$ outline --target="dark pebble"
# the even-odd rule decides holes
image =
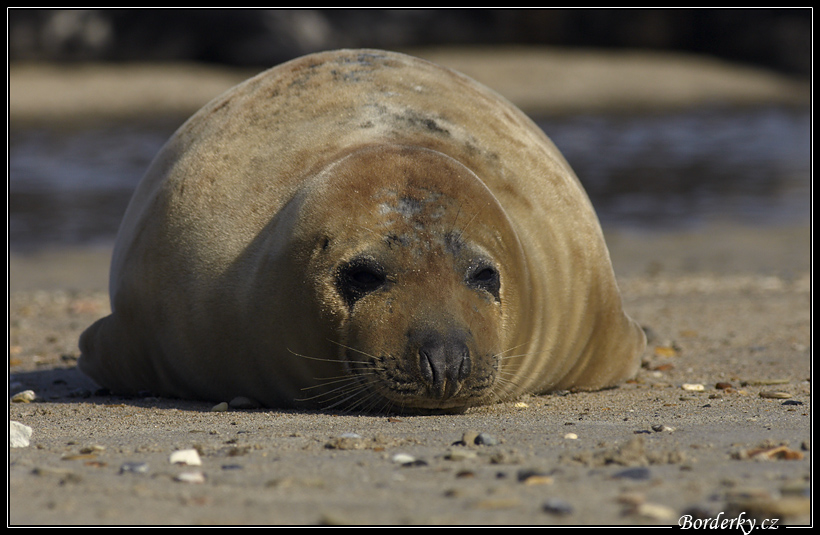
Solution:
[[[401,467],[411,467],[428,466],[428,464],[425,460],[417,459],[412,461],[400,464]]]
[[[650,478],[651,474],[650,470],[645,467],[638,467],[634,468],[630,468],[620,471],[613,475],[614,478],[622,479],[641,480],[646,480]]]
[[[571,514],[574,510],[572,506],[567,502],[558,498],[550,498],[542,506],[543,511],[547,513],[562,516]]]
[[[475,440],[475,444],[480,445],[494,446],[498,444],[498,440],[494,437],[486,433],[479,433]]]
[[[243,466],[238,464],[227,464],[221,466],[221,469],[226,470],[234,470],[243,469]]]
[[[145,473],[148,471],[148,467],[147,463],[141,462],[128,462],[121,465],[120,469],[120,473]]]

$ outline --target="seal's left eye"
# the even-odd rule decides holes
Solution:
[[[353,261],[340,267],[337,273],[337,288],[350,307],[358,300],[368,294],[381,288],[386,283],[386,276],[383,269],[373,260],[366,258],[361,258]]]
[[[500,276],[498,271],[492,266],[485,264],[481,264],[472,268],[468,271],[466,283],[470,286],[477,289],[486,291],[493,295],[497,301],[500,297]]]
[[[380,273],[374,270],[369,269],[366,267],[360,267],[349,271],[347,274],[348,281],[364,291],[371,291],[381,285],[384,281],[384,276]]]

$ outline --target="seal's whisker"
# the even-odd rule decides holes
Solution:
[[[381,237],[381,235],[374,230],[362,225],[355,225],[359,228],[365,230],[369,232],[375,236],[377,236]]]
[[[357,349],[333,340],[329,340],[330,342],[340,346],[341,347],[358,353],[373,359],[378,359],[379,357],[375,355],[370,354],[362,350]]]
[[[517,359],[531,355],[533,354],[531,353],[523,353],[519,354],[499,357],[499,361],[507,361]]]
[[[334,395],[338,391],[344,392],[345,389],[350,387],[350,385],[343,385],[341,386],[329,391],[319,393],[311,396],[296,398],[296,401],[302,402],[311,401],[321,400],[322,398],[330,395]],[[335,397],[331,399],[335,399]]]
[[[521,381],[524,377],[519,377],[518,374],[512,371],[499,370],[496,375],[496,379],[498,383],[505,386],[510,386],[516,389],[520,386]]]
[[[469,227],[479,214],[481,212],[476,212],[473,216],[461,230],[461,231],[456,239],[460,241],[463,237],[468,227]]]
[[[372,370],[372,368],[368,366],[364,366],[360,368],[353,368],[352,371],[358,372],[354,375],[347,374],[343,375],[326,377],[314,377],[315,381],[322,381],[318,384],[302,388],[301,390],[309,390],[335,384],[349,382],[359,382],[361,378],[370,375],[375,375],[376,372]]]
[[[344,359],[333,359],[329,358],[313,357],[297,353],[289,349],[288,350],[290,353],[301,358],[324,362],[330,362],[344,364],[346,365],[346,369],[350,371],[366,371],[372,369],[366,362],[361,362],[361,363]],[[323,379],[335,379],[336,377],[329,377],[325,378],[313,378],[318,380]],[[344,376],[337,376],[342,377]]]
[[[502,373],[498,373],[496,377],[497,384],[505,386],[511,386],[515,388],[519,387],[519,382],[515,380],[516,378],[515,374],[510,373],[506,377]]]
[[[342,363],[346,362],[345,360],[340,358],[334,359],[330,358],[314,357],[297,353],[290,349],[291,348],[286,348],[286,350],[295,356],[306,359],[327,362],[331,362]]]
[[[394,405],[393,401],[378,394],[378,392],[372,391],[370,396],[370,402],[364,407],[365,398],[359,406],[363,408],[364,411],[375,413],[382,413],[389,412]],[[376,404],[381,402],[381,407],[376,409]]]
[[[352,399],[356,402],[346,408],[349,410],[353,410],[361,405],[362,402],[366,400],[369,396],[362,400],[361,397],[356,397],[359,393],[367,389],[366,385],[360,383],[357,385],[352,385],[349,390],[343,391],[329,400],[327,402],[331,402],[334,400],[338,400],[333,403],[322,407],[326,410],[334,409],[343,405]]]
[[[505,350],[495,354],[496,357],[499,357],[509,352],[519,348],[527,344],[527,342],[524,342],[524,343],[511,347]]]
[[[351,393],[356,393],[366,388],[366,385],[361,384],[355,377],[351,377],[349,382],[328,391],[319,393],[313,396],[298,399],[298,401],[310,401],[321,400],[321,403],[331,402],[341,396],[345,396]],[[329,399],[322,400],[322,398],[330,396]]]
[[[462,203],[459,203],[457,212],[449,231],[448,234],[451,234],[454,230],[462,209]]]
[[[312,390],[313,389],[320,388],[335,384],[348,382],[357,380],[352,376],[346,375],[348,376],[325,377],[319,378],[314,378],[315,380],[324,382],[314,385],[301,388],[302,391]]]

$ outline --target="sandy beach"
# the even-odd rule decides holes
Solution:
[[[235,408],[215,412],[214,403],[145,397],[127,398],[106,395],[76,370],[78,335],[93,321],[108,313],[107,276],[110,248],[54,249],[9,255],[9,419],[32,429],[28,446],[9,448],[9,525],[642,525],[647,524],[701,526],[695,522],[755,521],[757,526],[810,524],[811,444],[811,231],[809,223],[780,227],[753,227],[727,222],[687,231],[632,231],[604,229],[627,310],[650,334],[638,377],[615,389],[588,393],[555,393],[471,410],[462,415],[412,416],[365,415]],[[542,90],[526,94],[522,73],[534,68],[483,53],[484,62],[459,52],[437,51],[428,55],[481,79],[492,65],[519,72],[495,78],[520,90],[495,87],[531,112],[597,110],[643,99],[648,108],[708,102],[793,103],[806,96],[804,86],[768,73],[687,58],[665,59],[664,85],[675,76],[682,93],[673,105],[631,94],[628,87],[592,82],[618,60],[648,74],[661,68],[655,56],[561,55],[554,51],[514,53],[506,57],[550,64],[598,93],[557,94],[551,101]],[[11,68],[11,121],[75,120],[92,106],[86,84],[98,78],[108,84],[122,84],[122,72],[95,71],[94,77],[63,76],[47,65]],[[200,76],[215,76],[228,86],[243,79],[184,69],[180,88]],[[167,105],[180,113],[195,111],[204,95]],[[170,462],[175,451],[195,450],[196,460],[187,465]],[[151,69],[142,67],[130,87],[150,87]],[[112,116],[126,117],[146,103],[135,96],[126,112],[105,108]],[[32,89],[48,81],[67,91],[51,91],[48,99]],[[49,101],[58,93],[76,99],[70,103]],[[663,87],[646,88],[644,93],[669,96]],[[31,400],[11,397],[31,389]],[[156,99],[144,90],[139,98]]]

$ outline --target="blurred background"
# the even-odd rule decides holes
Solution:
[[[59,246],[111,245],[131,193],[156,152],[188,115],[230,86],[263,69],[309,52],[344,47],[368,47],[407,51],[460,70],[502,93],[533,117],[564,153],[590,194],[605,229],[690,229],[718,222],[749,225],[807,224],[810,217],[810,95],[812,19],[811,9],[523,10],[170,10],[9,10],[8,14],[9,88],[9,245],[12,252]]]

